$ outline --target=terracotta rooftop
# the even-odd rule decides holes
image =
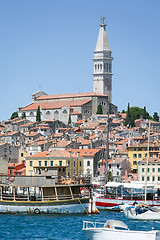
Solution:
[[[82,97],[93,96],[108,96],[103,94],[92,92],[87,92],[85,93],[76,93],[66,94],[50,95],[43,95],[35,99],[37,100],[54,99],[67,98],[76,97],[74,98],[78,97]]]
[[[37,110],[39,105],[41,109],[49,110],[50,109],[60,109],[65,106],[69,108],[72,107],[81,106],[91,101],[92,100],[83,100],[81,101],[74,101],[58,102],[53,102],[37,103],[32,103],[25,107],[20,109],[20,111],[24,111]]]

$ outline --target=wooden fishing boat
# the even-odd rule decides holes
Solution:
[[[91,204],[93,204],[89,197],[82,196],[80,193],[80,188],[84,186],[84,185],[78,184],[73,184],[71,185],[66,185],[44,186],[39,187],[33,186],[24,186],[4,185],[0,185],[0,213],[33,213],[37,214],[42,213],[88,213],[88,211],[92,212],[93,208]],[[85,185],[87,188],[91,187],[89,185]]]

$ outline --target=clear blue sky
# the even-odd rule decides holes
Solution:
[[[118,106],[119,111],[126,110],[128,102],[133,106],[145,107],[152,116],[155,111],[160,114],[159,104],[160,100],[160,25],[160,0],[154,0],[83,0],[79,1],[71,0],[9,0],[5,1],[1,0],[0,3],[0,86],[1,90],[0,99],[0,120],[7,120],[18,107],[22,107],[27,105],[32,102],[31,94],[39,90],[40,88],[48,94],[73,93],[93,91],[93,63],[92,59],[97,40],[99,30],[100,18],[104,14],[107,27],[107,32],[110,45],[114,59],[113,64],[113,103]]]

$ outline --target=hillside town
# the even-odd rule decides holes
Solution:
[[[108,115],[96,114],[87,119],[82,119],[78,120],[74,123],[66,124],[58,120],[47,120],[39,122],[37,121],[32,122],[26,119],[18,118],[1,122],[0,127],[0,176],[9,175],[9,181],[14,181],[17,176],[44,176],[49,177],[53,176],[58,178],[62,181],[74,181],[77,179],[88,179],[92,181],[105,178],[106,166],[106,150],[107,134],[106,130]],[[126,113],[119,113],[116,115],[109,115],[110,119],[109,130],[109,146],[108,171],[110,175],[109,181],[125,182],[138,181],[145,181],[145,163],[147,158],[148,128],[149,121],[141,119],[135,121],[135,127],[129,128],[124,125],[124,121],[126,117]],[[160,122],[151,121],[151,128],[149,148],[149,160],[147,181],[151,182],[160,182]]]

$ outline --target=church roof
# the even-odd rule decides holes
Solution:
[[[88,92],[84,93],[74,93],[66,94],[50,95],[43,95],[35,99],[37,100],[41,100],[54,99],[67,98],[76,97],[74,98],[78,97],[82,97],[93,96],[107,96],[107,95],[99,93],[93,92]]]
[[[98,37],[97,44],[95,50],[95,52],[104,51],[111,51],[110,48],[108,39],[106,29],[105,27],[107,26],[104,24],[100,24],[100,28]]]
[[[92,100],[83,100],[81,101],[70,101],[62,102],[64,101],[60,102],[51,102],[35,103],[29,104],[29,105],[25,107],[20,109],[20,111],[24,111],[35,110],[39,109],[38,108],[39,105],[41,109],[59,109],[65,106],[70,108],[71,107],[81,106],[91,101]]]

